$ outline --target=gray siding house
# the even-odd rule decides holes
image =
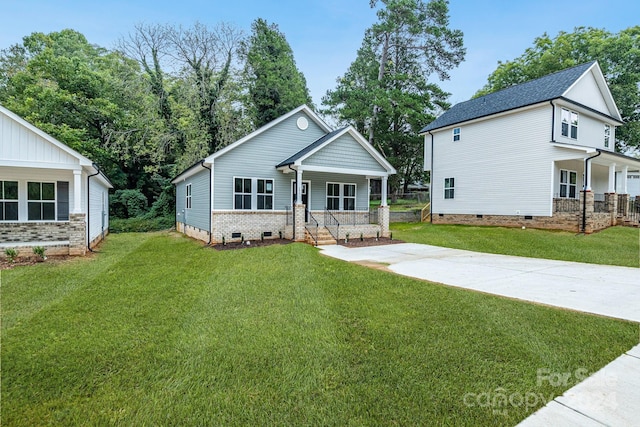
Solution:
[[[176,186],[176,222],[178,231],[210,243],[226,241],[282,237],[299,241],[306,240],[313,243],[332,242],[349,234],[353,237],[362,235],[366,237],[384,236],[388,235],[388,208],[384,194],[382,206],[375,212],[369,212],[369,179],[381,179],[385,190],[388,176],[395,173],[394,168],[351,126],[333,130],[308,107],[303,105],[211,155],[182,172],[172,181]]]

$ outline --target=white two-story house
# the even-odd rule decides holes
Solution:
[[[484,96],[457,104],[420,131],[425,136],[424,155],[424,170],[431,173],[431,219],[435,223],[525,226],[591,232],[616,224],[624,218],[628,209],[627,173],[640,167],[640,160],[615,152],[615,130],[624,123],[598,64],[594,61],[558,72]]]

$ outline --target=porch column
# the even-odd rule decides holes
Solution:
[[[81,209],[82,203],[81,204],[82,196],[82,184],[81,180],[82,176],[82,170],[73,170],[74,179],[73,184],[74,182],[74,196],[73,211],[70,213],[78,214],[82,212],[82,207]]]
[[[628,189],[627,185],[628,181],[628,166],[624,166],[622,170],[622,194],[628,194]]]
[[[382,207],[387,206],[387,185],[388,179],[387,175],[382,177],[381,190],[381,202],[380,206]]]
[[[584,190],[587,191],[591,191],[591,179],[593,164],[589,163],[585,161],[586,171],[585,183],[585,187]]]
[[[616,165],[617,164],[613,163],[609,165],[608,190],[606,191],[609,193],[615,193],[615,171]]]
[[[302,204],[302,171],[299,167],[296,171],[296,197],[295,204],[298,205]]]

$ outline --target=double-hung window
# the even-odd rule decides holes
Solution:
[[[567,109],[563,108],[561,114],[561,132],[562,136],[569,137],[572,139],[577,139],[578,133],[578,113]]]
[[[447,199],[454,199],[455,191],[455,184],[453,176],[452,178],[445,178],[444,183],[444,198]]]
[[[453,137],[452,138],[454,142],[459,141],[461,137],[461,128],[459,127],[457,127],[453,129],[452,133]]]
[[[560,170],[560,198],[570,198],[575,199],[577,195],[577,172],[573,171],[565,170]]]
[[[191,183],[186,185],[186,198],[185,203],[186,209],[191,209],[192,207],[192,185]]]
[[[0,181],[0,221],[18,221],[18,181]]]
[[[356,184],[346,183],[327,183],[327,203],[326,205],[328,210],[356,210]]]
[[[32,221],[55,220],[55,208],[56,204],[55,193],[55,184],[46,182],[27,182],[28,208],[28,220]]]
[[[257,179],[257,210],[269,210],[273,209],[273,180],[269,179]]]
[[[340,184],[334,183],[327,183],[327,210],[340,210]]]
[[[252,179],[248,178],[234,178],[234,209],[243,210],[251,210],[252,190]]]
[[[609,148],[610,144],[611,128],[609,124],[604,124],[604,146],[605,148]]]
[[[248,178],[234,178],[234,209],[239,210],[272,210],[274,203],[274,179]]]

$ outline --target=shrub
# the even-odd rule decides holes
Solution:
[[[149,218],[144,217],[140,218],[129,218],[127,219],[111,218],[109,224],[109,231],[113,233],[138,232],[147,232],[171,229],[175,224],[174,217],[163,217]]]
[[[10,262],[15,262],[15,260],[18,254],[17,250],[12,248],[6,248],[4,252]]]
[[[121,218],[134,218],[143,216],[147,211],[147,199],[140,190],[130,189],[123,190],[117,190],[110,198],[110,208],[112,217]]]
[[[34,254],[39,257],[43,260],[46,260],[47,256],[46,258],[45,251],[46,251],[44,247],[40,246],[37,246],[32,249]]]

